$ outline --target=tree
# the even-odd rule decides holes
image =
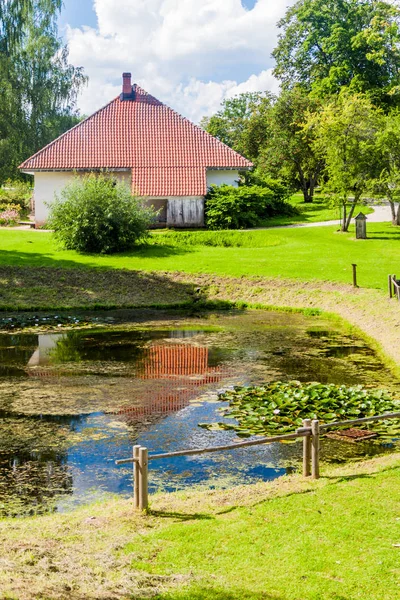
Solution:
[[[379,164],[377,177],[371,181],[371,190],[374,194],[379,196],[388,200],[391,208],[392,220],[393,225],[400,226],[400,122],[400,113],[398,109],[390,113],[385,119],[383,126],[377,133],[377,144]],[[399,201],[396,209],[396,200]]]
[[[342,218],[341,231],[347,231],[356,205],[360,200],[362,195],[370,188],[372,180],[377,176],[378,160],[377,134],[381,129],[384,117],[382,111],[375,108],[369,100],[363,95],[350,95],[344,91],[340,94],[338,98],[326,105],[319,113],[310,115],[304,131],[311,130],[315,136],[314,146],[316,154],[320,153],[324,158],[326,164],[325,173],[327,180],[324,186],[325,190],[342,209]],[[350,203],[350,210],[346,212]]]
[[[67,48],[63,46],[57,36],[57,18],[62,3],[58,0],[15,0],[11,2],[0,0],[0,183],[10,177],[18,176],[17,165],[24,159],[35,152],[78,121],[75,106],[77,93],[86,80],[81,69],[69,65]]]
[[[279,21],[278,25],[282,32],[279,37],[278,44],[273,53],[276,63],[274,74],[281,82],[284,89],[289,89],[296,84],[302,85],[305,89],[323,97],[338,93],[345,86],[355,93],[362,92],[368,94],[373,103],[386,108],[400,104],[400,11],[396,3],[379,0],[299,0],[296,4],[288,9],[284,18]]]
[[[63,189],[60,196],[50,206],[49,226],[53,229],[57,240],[67,249],[71,249],[81,252],[110,254],[130,249],[140,241],[145,239],[148,233],[148,229],[155,216],[153,209],[146,207],[140,198],[133,197],[129,189],[124,182],[117,182],[111,177],[106,174],[97,175],[92,173],[83,177],[77,177]]]
[[[304,131],[304,123],[308,114],[319,109],[320,104],[317,100],[312,98],[298,85],[292,89],[284,91],[273,103],[270,99],[264,99],[257,107],[250,119],[243,138],[249,156],[256,162],[259,171],[279,178],[291,185],[293,189],[299,189],[303,192],[304,202],[312,202],[315,188],[324,165],[323,157],[315,151],[313,144],[313,130]]]
[[[243,136],[249,120],[254,111],[263,99],[271,96],[267,91],[265,94],[258,92],[246,92],[232,98],[224,100],[221,108],[214,116],[202,118],[201,126],[209,133],[239,153],[244,153]]]

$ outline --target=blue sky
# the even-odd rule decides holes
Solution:
[[[245,91],[278,90],[278,85],[272,74],[273,62],[270,55],[277,38],[277,23],[293,0],[95,0],[66,0],[60,19],[60,31],[70,47],[70,61],[77,66],[82,66],[89,77],[89,85],[80,95],[78,103],[82,113],[89,114],[109,101],[119,93],[122,71],[131,71],[134,80],[161,100],[196,122],[204,115],[214,114],[223,99]]]

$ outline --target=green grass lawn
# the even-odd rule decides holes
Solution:
[[[386,288],[388,274],[398,272],[400,229],[387,224],[368,224],[368,240],[355,240],[353,228],[348,234],[338,233],[333,226],[310,228],[276,229],[248,232],[228,232],[228,235],[240,236],[242,247],[191,246],[188,242],[181,246],[174,242],[168,245],[168,239],[130,252],[112,256],[80,255],[75,252],[56,249],[51,232],[4,230],[0,232],[0,266],[45,266],[65,268],[101,267],[111,269],[123,269],[153,271],[182,271],[190,273],[212,273],[231,276],[260,276],[294,278],[352,283],[352,263],[358,264],[359,284],[364,287]],[[169,234],[154,234],[152,239],[156,241]]]
[[[323,476],[317,483],[296,475],[271,482],[208,493],[195,491],[151,497],[150,515],[134,514],[129,501],[118,499],[87,506],[67,514],[57,514],[19,519],[0,519],[0,543],[5,559],[0,562],[0,597],[9,600],[31,600],[35,598],[66,600],[77,599],[170,600],[393,600],[399,597],[400,562],[400,459],[399,454],[377,458],[368,462],[324,468]]]
[[[332,206],[325,196],[315,195],[312,203],[304,203],[303,193],[295,193],[288,201],[299,211],[298,215],[278,217],[269,219],[263,224],[268,227],[271,226],[284,225],[298,223],[309,223],[335,220],[340,221],[340,208],[336,206]],[[355,216],[360,210],[365,214],[373,213],[373,209],[369,206],[361,204],[355,207]]]

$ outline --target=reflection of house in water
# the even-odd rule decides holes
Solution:
[[[171,413],[187,406],[191,399],[195,398],[203,388],[221,381],[222,377],[227,375],[227,369],[220,366],[213,367],[209,365],[209,349],[205,347],[182,345],[171,345],[155,345],[148,348],[138,372],[138,377],[143,380],[154,380],[154,385],[149,389],[143,389],[138,405],[122,409],[118,414],[128,414],[131,420],[135,420],[147,415]]]
[[[64,334],[39,334],[38,337],[38,343],[37,347],[34,351],[28,362],[27,366],[32,367],[45,366],[49,364],[51,360],[51,355],[52,351],[56,348],[58,340],[62,338]],[[40,371],[36,370],[30,373],[40,377]],[[47,370],[43,374],[48,375]]]

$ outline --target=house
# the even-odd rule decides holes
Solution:
[[[130,185],[133,194],[142,196],[159,211],[157,218],[159,225],[192,227],[204,226],[204,197],[211,184],[223,184],[236,185],[240,171],[252,168],[252,163],[212,136],[156,99],[136,84],[131,85],[131,73],[123,73],[122,94],[46,146],[20,165],[22,172],[34,175],[35,226],[44,224],[48,215],[48,205],[73,177],[81,173],[106,171]]]

